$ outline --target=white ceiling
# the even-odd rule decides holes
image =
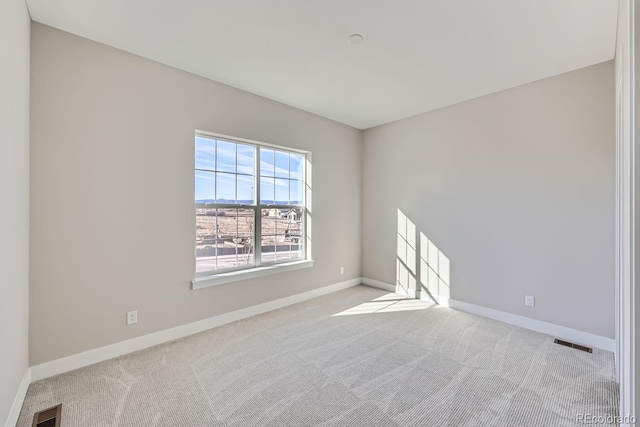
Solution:
[[[614,58],[618,1],[612,0],[27,0],[33,20],[323,116],[362,129],[378,125],[608,60]],[[347,43],[347,37],[354,33],[364,34],[364,42],[356,45]]]

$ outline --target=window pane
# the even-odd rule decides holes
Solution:
[[[264,177],[260,179],[260,202],[264,204],[274,204],[275,196],[275,187],[273,178],[264,178]]]
[[[262,209],[261,230],[260,229],[261,237],[261,245],[262,247],[261,262],[266,263],[275,261],[275,235],[277,231],[277,224],[280,214],[280,210],[275,208],[269,209]]]
[[[303,238],[303,215],[304,213],[302,209],[292,209],[289,215],[290,242],[291,248],[290,259],[297,259],[302,258]]]
[[[304,200],[304,181],[290,180],[290,194],[291,204],[302,205]]]
[[[201,273],[208,272],[216,270],[216,256],[215,256],[217,248],[213,245],[206,245],[196,244],[196,273]]]
[[[196,209],[196,272],[216,271],[216,257],[218,252],[219,234],[218,232],[217,217],[220,213],[215,209],[210,209]]]
[[[218,239],[222,241],[222,242],[229,241],[235,237],[237,232],[237,226],[236,209],[219,209],[218,212],[217,219]]]
[[[281,211],[280,213],[276,231],[275,242],[276,261],[279,261],[283,259],[283,253],[286,252],[288,253],[290,249],[288,240],[289,240],[290,231],[289,226],[286,219],[288,211]]]
[[[236,176],[237,182],[237,203],[242,204],[254,204],[254,180],[255,178],[251,176],[238,175]]]
[[[211,172],[195,171],[195,203],[213,203],[215,200],[215,173]]]
[[[293,242],[298,240],[302,238],[302,230],[301,209],[292,209],[283,216],[286,230],[288,230],[287,236],[289,240]]]
[[[302,243],[298,243],[296,244],[292,244],[291,249],[291,258],[292,260],[304,258],[303,257]]]
[[[199,208],[196,211],[196,237],[198,244],[213,244],[217,238],[217,209]]]
[[[229,172],[236,173],[236,146],[237,144],[229,142],[217,140],[217,163],[216,170],[224,172]]]
[[[195,168],[200,169],[215,170],[215,140],[196,136],[195,141]]]
[[[237,250],[237,262],[239,267],[254,265],[254,226],[255,222],[253,209],[238,209],[236,213],[237,223],[237,232],[233,242]]]
[[[277,237],[276,256],[276,260],[282,261],[291,259],[291,251],[292,245],[299,241],[300,237],[300,229],[298,223],[298,218],[299,216],[296,210],[288,210],[283,212],[282,211],[280,226],[278,229],[279,233]]]
[[[268,263],[276,261],[275,242],[275,236],[262,236],[261,241],[261,263]]]
[[[238,144],[237,147],[237,172],[242,174],[255,175],[255,149],[253,146]]]
[[[289,179],[275,179],[275,204],[289,204]]]
[[[216,199],[218,203],[236,203],[235,175],[227,173],[222,173],[218,172],[216,175],[216,179],[217,197]]]
[[[233,269],[237,267],[237,254],[235,253],[235,249],[231,248],[227,246],[222,247],[217,250],[219,254],[216,260],[217,262],[217,270]]]
[[[237,235],[238,228],[237,217],[237,211],[234,209],[220,209],[217,217],[219,233],[218,237],[217,262],[217,270],[229,269],[237,267],[237,248],[235,242]]]
[[[254,232],[254,226],[255,222],[253,209],[238,209],[236,213],[237,219],[237,237],[243,239],[249,238],[253,236]]]
[[[274,150],[262,148],[260,148],[260,174],[264,176],[275,177],[275,167]]]
[[[291,258],[290,244],[288,243],[282,243],[277,246],[276,253],[276,261],[283,261],[290,260]]]
[[[290,176],[292,179],[296,179],[300,180],[304,179],[303,172],[304,161],[304,157],[302,154],[298,154],[290,153]]]
[[[262,228],[261,233],[262,255],[261,262],[264,263],[274,262],[280,259],[276,253],[289,250],[288,243],[285,236],[288,232],[287,215],[288,211],[275,208],[262,210]]]
[[[283,211],[281,215],[282,221],[282,222],[287,224],[287,227],[291,227],[294,226],[299,223],[301,219],[300,216],[300,209],[288,209]]]
[[[283,178],[289,178],[289,153],[279,151],[275,151],[275,176]]]

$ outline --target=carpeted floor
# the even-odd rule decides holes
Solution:
[[[606,416],[616,415],[619,401],[612,353],[594,349],[593,355],[554,344],[552,337],[422,301],[404,299],[400,296],[364,286],[359,286],[211,330],[206,332],[31,384],[17,427],[31,426],[33,413],[62,402],[63,427],[240,426],[554,426],[582,425],[575,416],[582,413]]]

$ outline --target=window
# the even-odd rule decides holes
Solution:
[[[307,256],[307,231],[306,180],[308,153],[254,142],[197,133],[195,139],[196,273],[196,277],[304,260]]]

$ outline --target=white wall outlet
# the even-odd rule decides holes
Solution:
[[[534,307],[535,305],[535,297],[533,296],[526,295],[525,298],[525,305],[527,306]]]
[[[343,275],[344,273],[344,267],[340,267],[340,274]]]
[[[127,312],[127,325],[129,325],[137,323],[137,311],[129,311],[131,312]]]

